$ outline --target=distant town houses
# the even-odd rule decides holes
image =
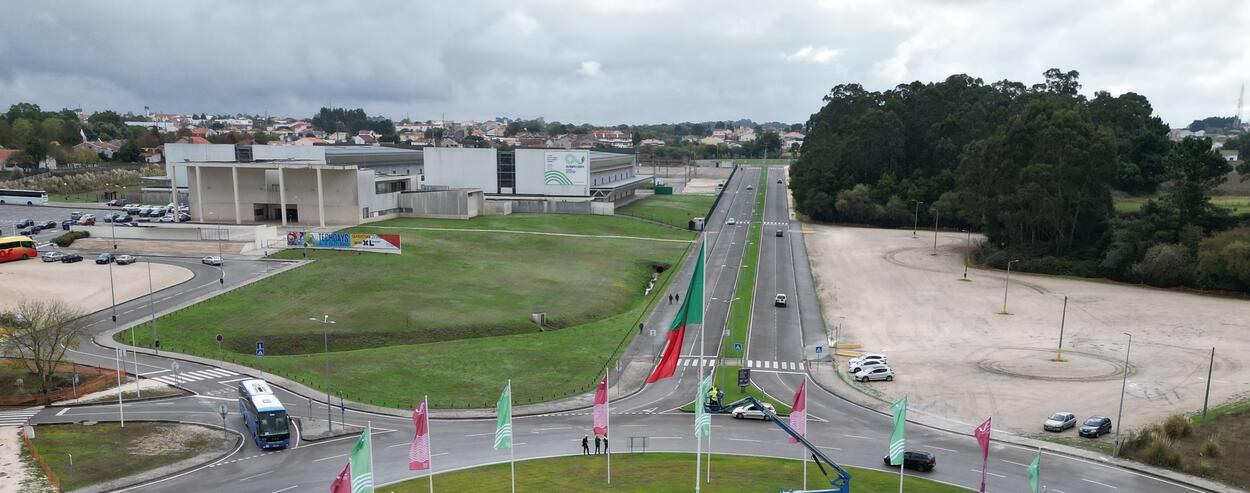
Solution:
[[[124,142],[120,141],[112,142],[108,142],[98,140],[86,142],[73,146],[73,150],[87,149],[95,153],[108,160],[114,159],[116,153],[120,150],[121,146]]]

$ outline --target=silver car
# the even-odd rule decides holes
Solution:
[[[116,257],[115,262],[118,265],[126,265],[135,263],[137,259],[133,255],[124,254]]]
[[[888,367],[883,366],[864,370],[856,374],[856,379],[862,382],[867,382],[871,380],[879,380],[892,381],[894,377],[894,372]]]
[[[214,266],[219,266],[223,265],[223,259],[218,256],[207,256],[202,258],[202,264]]]
[[[768,419],[766,415],[753,405],[749,404],[734,408],[731,414],[734,418],[739,419],[753,418],[754,419]],[[776,413],[775,409],[770,403],[761,403],[766,410],[775,415]]]
[[[1076,416],[1072,413],[1068,412],[1057,412],[1048,418],[1044,423],[1043,427],[1045,431],[1061,432],[1069,428],[1075,427],[1077,420]]]
[[[64,255],[63,253],[54,251],[45,252],[42,256],[42,262],[59,262]]]
[[[862,361],[850,367],[850,372],[858,376],[858,374],[864,371],[868,371],[879,368],[889,368],[885,362],[877,360],[869,360],[867,361]]]

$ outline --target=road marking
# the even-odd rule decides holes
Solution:
[[[238,399],[231,398],[227,398],[215,397],[203,395],[195,395],[196,398],[209,399],[227,401],[237,401]]]
[[[341,455],[332,456],[319,459],[315,459],[311,462],[316,462],[333,459],[343,457],[344,457],[348,454],[339,454]],[[408,444],[403,444],[406,445]]]
[[[837,447],[823,446],[818,446],[818,448],[832,450],[838,451],[842,451],[842,449]]]
[[[760,440],[749,439],[733,438],[728,438],[728,440],[733,441],[750,442],[755,443],[759,443],[762,441]]]
[[[151,371],[153,372],[140,373],[139,376],[144,377],[157,374],[169,372],[170,370],[164,369],[166,370]]]
[[[931,448],[953,453],[957,453],[959,451],[955,450],[941,447],[930,445],[924,445],[920,447],[923,448]]]
[[[286,488],[281,489],[273,492],[271,493],[281,493],[295,488],[299,485],[293,485]]]
[[[864,436],[854,435],[849,435],[845,434],[841,436],[851,438],[864,439],[869,440],[873,440],[873,438]]]
[[[661,437],[650,437],[653,439],[681,439],[684,437],[670,436],[665,436]]]
[[[1001,478],[1005,478],[1006,476],[994,473],[985,472],[987,475]],[[983,471],[975,469],[970,469],[973,472],[980,473]]]
[[[240,482],[246,481],[258,477],[276,472],[277,471],[268,471],[266,472],[265,472],[250,476],[237,480]]]
[[[1007,460],[1002,460],[1003,462],[1023,467],[1029,467],[1029,465],[1011,461]]]
[[[55,416],[60,417],[72,408],[67,407],[58,412]]]
[[[1095,484],[1109,488],[1114,489],[1119,489],[1115,486],[1083,478],[1081,478],[1082,480],[1083,481]]]
[[[544,431],[557,430],[572,429],[572,427],[551,427],[549,428],[539,428],[534,431],[535,432],[540,432]]]
[[[496,433],[494,432],[489,432],[487,433],[483,433],[475,434],[463,435],[466,437],[475,437],[493,435]]]
[[[618,427],[645,427],[649,425],[637,424],[630,424],[628,425],[615,425]]]
[[[236,382],[249,379],[253,377],[244,377],[242,378],[241,378],[229,380],[218,381],[217,383],[222,384],[224,384]]]

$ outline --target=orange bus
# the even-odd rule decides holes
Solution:
[[[15,260],[22,260],[30,258],[36,258],[38,254],[36,243],[32,239],[27,236],[10,236],[6,237],[0,237],[0,262],[5,262]]]

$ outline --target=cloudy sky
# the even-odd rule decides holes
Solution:
[[[1080,70],[1085,93],[1134,91],[1148,96],[1160,116],[1176,127],[1200,117],[1233,114],[1240,84],[1250,76],[1250,3],[1241,0],[1181,1],[987,1],[933,0],[688,2],[644,0],[274,2],[216,0],[205,2],[8,2],[0,19],[0,105],[26,100],[53,109],[78,106],[92,110],[242,113],[306,116],[327,105],[354,107],[395,118],[468,120],[504,116],[605,124],[748,118],[758,121],[801,122],[820,107],[822,96],[835,84],[857,82],[877,91],[905,82],[940,80],[953,73],[968,73],[990,82],[1006,78],[1032,84],[1049,67]]]

